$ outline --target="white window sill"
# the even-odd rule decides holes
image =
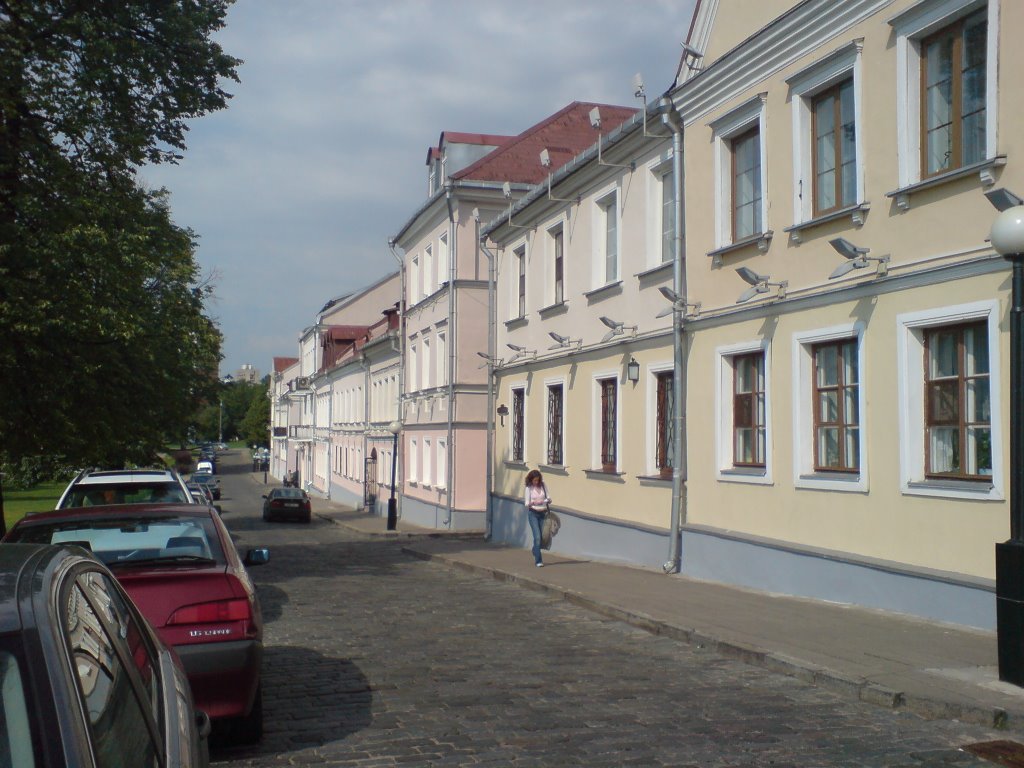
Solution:
[[[596,288],[586,292],[582,295],[589,300],[599,298],[603,298],[603,294],[609,294],[616,289],[621,288],[622,284],[621,279]]]
[[[520,327],[528,324],[528,320],[525,315],[520,317],[509,319],[504,322],[505,327],[509,329]]]
[[[846,475],[842,473],[815,472],[810,474],[803,474],[796,477],[794,481],[794,487],[810,490],[814,490],[867,493],[868,489],[866,476],[862,473]]]
[[[1006,498],[991,484],[986,482],[925,480],[905,482],[901,490],[904,495],[983,501],[1003,502]]]
[[[670,260],[634,274],[634,277],[640,279],[644,279],[656,276],[663,272],[671,271],[674,262]]]
[[[951,170],[905,186],[886,193],[886,197],[895,199],[897,207],[901,210],[908,210],[911,205],[910,198],[915,193],[959,179],[965,178],[977,173],[981,184],[985,186],[992,186],[996,180],[992,172],[994,168],[1003,166],[1007,163],[1006,155],[998,155],[983,161]]]
[[[767,251],[774,233],[771,229],[767,231],[743,238],[732,243],[708,252],[707,256],[718,261],[724,255],[756,244],[759,251],[763,253]]]
[[[799,244],[802,240],[802,232],[807,229],[849,217],[853,226],[862,226],[865,221],[865,215],[870,208],[870,203],[865,202],[850,206],[786,227],[783,231],[788,233],[792,242]]]
[[[757,468],[731,467],[733,468],[720,469],[717,474],[717,479],[721,482],[726,482],[765,485],[773,485],[773,480],[766,468]]]

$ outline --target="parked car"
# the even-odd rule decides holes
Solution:
[[[214,500],[220,500],[221,494],[219,479],[207,472],[195,472],[190,476],[190,481],[201,485],[209,490]]]
[[[210,474],[216,474],[216,463],[207,458],[200,458],[196,465],[196,472],[206,472]]]
[[[83,470],[71,481],[62,494],[56,506],[60,509],[116,504],[159,503],[192,503],[192,498],[183,479],[176,471],[163,469],[141,469],[137,470]]]
[[[212,505],[215,501],[213,497],[212,492],[208,486],[204,484],[190,480],[187,485],[197,503],[201,504]]]
[[[275,519],[294,519],[307,523],[311,523],[311,504],[309,496],[304,490],[290,487],[275,487],[270,493],[263,496],[264,500],[262,517],[264,521],[271,521]]]
[[[188,681],[176,657],[158,638],[106,567],[80,547],[19,544],[0,546],[0,698],[3,726],[0,730],[0,765],[16,768],[63,768],[67,766],[122,766],[134,768],[205,768],[208,764],[209,718],[194,709]]]
[[[258,741],[262,733],[262,701],[260,683],[263,626],[259,603],[252,583],[224,525],[213,507],[190,504],[114,506],[46,512],[27,516],[13,526],[3,541],[41,543],[76,543],[92,551],[110,569],[167,646],[174,647],[184,666],[198,707],[238,742]],[[244,563],[251,566],[269,560],[269,552],[263,548],[248,551]]]

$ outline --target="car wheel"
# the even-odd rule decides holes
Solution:
[[[249,714],[236,720],[233,724],[231,732],[232,741],[237,744],[252,744],[258,742],[263,736],[262,687],[260,683],[257,688],[252,707]]]

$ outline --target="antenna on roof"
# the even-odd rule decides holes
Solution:
[[[580,197],[573,199],[567,199],[557,198],[552,195],[552,173],[549,171],[547,178],[548,192],[548,199],[552,201],[572,203],[580,201]],[[543,148],[540,153],[540,162],[543,167],[550,169],[551,165],[551,160],[548,148]]]
[[[512,220],[513,203],[511,199],[512,195],[511,185],[509,181],[505,181],[502,186],[503,195],[509,200],[509,205],[507,217],[508,219],[508,226],[518,228],[531,229],[531,227],[522,225],[514,224]]]
[[[702,68],[698,60],[703,58],[704,54],[686,43],[687,42],[681,42],[682,53],[673,84],[677,85],[684,66],[691,72],[700,71]]]
[[[642,119],[643,134],[646,138],[649,136],[646,125],[647,103],[645,87],[642,74],[638,72],[634,76],[633,80],[634,92],[634,97],[643,102],[643,110]]]
[[[616,164],[603,161],[602,154],[602,137],[601,130],[602,120],[599,107],[595,105],[592,109],[589,114],[591,125],[594,129],[598,131],[598,164],[611,167],[630,168],[631,171],[635,170],[635,161],[628,164]]]

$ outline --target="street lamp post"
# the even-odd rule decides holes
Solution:
[[[1024,463],[1024,348],[1024,234],[1024,206],[1018,205],[1001,212],[992,226],[990,238],[992,247],[1012,265],[1010,332],[1010,539],[996,545],[997,639],[999,680],[1024,687]]]
[[[393,437],[392,465],[391,470],[391,486],[390,497],[388,501],[387,520],[387,531],[396,530],[397,526],[396,478],[396,471],[398,456],[398,435],[402,428],[402,423],[396,419],[388,425],[388,430],[392,433]]]

